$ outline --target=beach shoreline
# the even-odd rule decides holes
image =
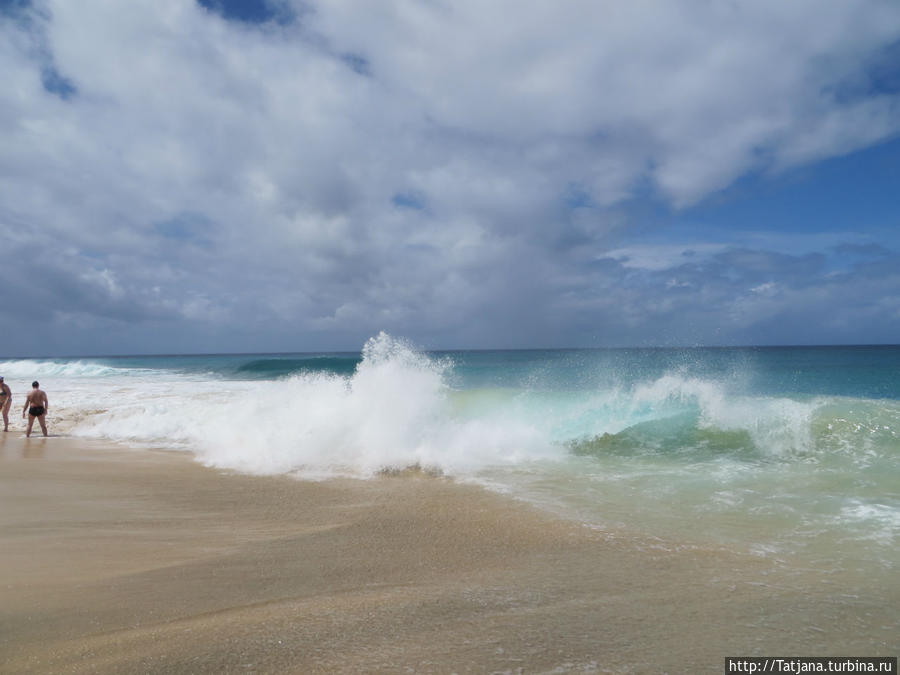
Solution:
[[[814,571],[785,570],[779,561],[687,546],[651,546],[647,541],[593,530],[475,486],[420,474],[310,482],[283,476],[257,477],[205,468],[186,453],[129,449],[99,442],[60,437],[26,439],[14,431],[0,437],[0,630],[0,672],[617,672],[721,672],[727,655],[896,655],[896,589],[885,589],[884,597],[841,601],[833,580]]]

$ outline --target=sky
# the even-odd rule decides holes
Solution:
[[[381,330],[427,349],[569,347],[900,343],[900,4],[894,0],[636,0],[632,2],[484,0],[0,0],[0,356],[358,350]]]

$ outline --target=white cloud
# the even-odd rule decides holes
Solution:
[[[758,295],[771,296],[776,295],[778,287],[775,282],[766,282],[750,289],[750,291]]]
[[[702,199],[750,170],[780,169],[874,144],[900,131],[897,95],[881,93],[844,100],[833,92],[857,74],[874,52],[900,38],[900,7],[881,0],[713,3],[564,1],[556,3],[333,0],[301,3],[298,23],[251,25],[226,20],[188,0],[136,0],[129,2],[35,0],[29,21],[0,16],[0,57],[5,78],[0,93],[0,228],[30,231],[13,242],[23,252],[41,250],[65,279],[80,260],[95,292],[104,272],[113,301],[102,311],[157,315],[164,310],[213,325],[277,321],[354,341],[389,321],[435,332],[448,326],[441,302],[470,323],[486,318],[485,333],[501,332],[536,309],[557,316],[561,307],[599,307],[591,292],[601,281],[592,266],[606,242],[588,242],[622,226],[611,209],[648,185],[677,207]],[[687,261],[686,247],[624,246],[605,253],[629,269],[652,273]],[[48,64],[75,89],[65,101],[41,85]],[[717,255],[724,244],[691,245],[696,259]],[[65,266],[53,260],[50,246],[74,251]],[[159,225],[192,216],[192,232]],[[591,206],[587,213],[570,211],[573,192]],[[415,195],[418,208],[399,208],[396,195]]]

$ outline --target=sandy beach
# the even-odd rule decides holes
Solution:
[[[179,672],[433,672],[437,673],[722,672],[726,655],[893,655],[897,652],[896,589],[850,602],[841,599],[840,581],[766,559],[593,530],[473,486],[419,474],[318,482],[227,473],[200,466],[187,454],[126,449],[59,437],[27,439],[12,431],[0,438],[0,671],[12,673]]]

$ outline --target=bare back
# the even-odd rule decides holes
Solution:
[[[34,389],[26,396],[26,401],[29,406],[35,406],[48,407],[48,399],[46,393],[40,389]]]

